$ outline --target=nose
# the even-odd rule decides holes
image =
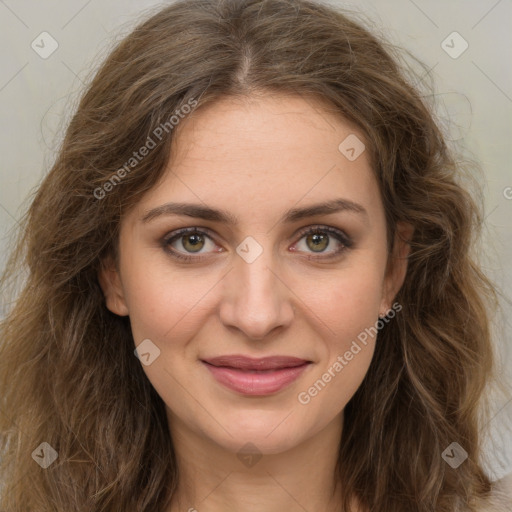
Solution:
[[[258,258],[250,263],[237,255],[234,259],[234,267],[225,278],[220,313],[221,320],[226,327],[235,328],[241,331],[246,339],[261,341],[270,336],[275,331],[281,330],[289,326],[294,317],[293,298],[294,294],[284,278],[280,275],[279,268],[272,259],[271,250],[265,250]]]

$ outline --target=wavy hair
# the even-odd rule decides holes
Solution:
[[[120,220],[162,176],[179,129],[167,129],[152,151],[121,175],[119,170],[155,131],[187,104],[205,105],[227,96],[247,96],[261,92],[293,94],[322,99],[336,115],[355,124],[365,136],[366,147],[385,206],[389,243],[400,220],[415,226],[405,281],[396,298],[404,310],[381,329],[373,360],[359,389],[347,405],[336,477],[343,483],[345,512],[353,496],[374,512],[445,512],[478,510],[492,489],[492,482],[484,470],[481,429],[485,424],[486,385],[493,379],[495,360],[491,338],[491,310],[497,305],[496,288],[482,272],[475,249],[483,221],[480,204],[460,178],[465,170],[450,149],[425,96],[420,93],[421,81],[404,64],[397,48],[356,20],[357,15],[313,0],[179,0],[155,11],[113,47],[86,88],[71,119],[53,165],[32,196],[1,282],[14,296],[1,326],[0,365],[0,473],[2,484],[0,507],[3,512],[164,511],[177,487],[178,469],[163,404],[134,355],[134,342],[128,320],[108,311],[97,276],[105,257],[116,256]],[[470,456],[456,471],[443,460],[442,452],[455,440]],[[46,470],[34,462],[46,441],[59,455]]]

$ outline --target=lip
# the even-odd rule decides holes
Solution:
[[[229,355],[216,357],[201,361],[217,381],[232,390],[247,395],[267,395],[276,393],[289,385],[294,381],[309,367],[312,362],[301,358],[285,356],[273,356],[262,358],[251,358],[240,355]]]

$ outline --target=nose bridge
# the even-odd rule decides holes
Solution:
[[[293,315],[288,293],[277,273],[273,250],[268,245],[264,247],[264,241],[259,242],[248,236],[236,249],[237,255],[234,259],[234,268],[229,274],[229,290],[224,299],[222,319],[226,325],[235,326],[244,332],[248,338],[262,338],[278,326],[287,324]]]

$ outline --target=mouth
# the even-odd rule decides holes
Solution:
[[[219,383],[232,390],[245,395],[262,396],[276,393],[288,386],[300,376],[313,362],[301,358],[285,356],[274,356],[256,359],[240,355],[232,355],[230,356],[221,356],[201,361]]]

